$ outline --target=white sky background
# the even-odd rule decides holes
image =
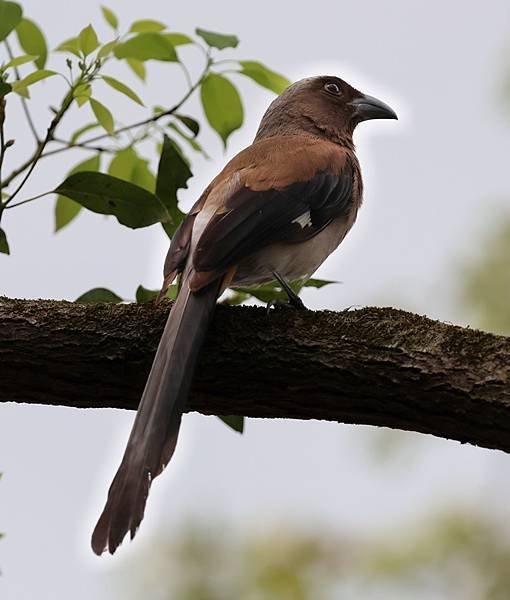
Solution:
[[[343,77],[358,88],[391,104],[401,119],[361,124],[356,137],[365,180],[365,202],[353,232],[316,275],[345,282],[341,286],[306,292],[305,301],[313,308],[339,308],[351,305],[390,304],[451,321],[460,320],[455,309],[455,271],[465,256],[476,256],[484,226],[509,212],[508,156],[510,126],[498,101],[505,61],[510,62],[510,6],[506,0],[481,3],[394,0],[357,3],[316,1],[311,5],[262,0],[252,5],[221,0],[212,3],[114,2],[109,3],[126,25],[136,18],[158,18],[177,31],[191,32],[195,26],[239,35],[242,44],[230,56],[259,60],[292,79],[329,72]],[[318,422],[249,421],[245,437],[234,435],[212,417],[186,416],[175,460],[153,488],[137,543],[144,544],[157,529],[174,530],[193,517],[251,528],[281,519],[351,531],[391,530],[404,526],[412,518],[448,503],[487,508],[510,496],[510,460],[506,455],[416,435],[407,436],[400,460],[390,468],[381,468],[367,459],[366,442],[373,429]],[[111,599],[105,575],[137,547],[126,543],[115,558],[96,558],[89,549],[89,537],[126,441],[133,415],[119,412],[0,405],[0,529],[8,534],[0,543],[0,597],[14,600]],[[100,215],[84,214],[59,234],[53,235],[53,199],[47,198],[8,213],[4,223],[13,256],[0,256],[0,295],[73,299],[91,287],[106,286],[130,298],[139,283],[156,289],[167,243],[158,226],[133,232]],[[238,76],[246,111],[246,125],[232,137],[225,157],[218,138],[205,127],[200,138],[213,160],[194,160],[195,175],[181,201],[188,206],[229,157],[248,144],[272,95]],[[41,25],[53,46],[93,21],[105,41],[110,33],[102,24],[98,2],[77,3],[24,1],[25,13]],[[176,66],[153,64],[147,86],[137,86],[148,105],[179,98],[181,76]],[[54,187],[82,155],[78,152],[40,163],[26,195]],[[106,88],[99,96],[122,122],[131,122],[140,114],[134,106]],[[20,112],[10,130],[18,157],[32,147]],[[62,87],[53,81],[40,85],[32,96],[46,105],[49,94],[55,89],[54,103]],[[83,122],[83,113],[74,112],[64,130],[73,131]],[[34,110],[40,132],[49,120],[46,109]],[[198,113],[196,98],[184,112]]]

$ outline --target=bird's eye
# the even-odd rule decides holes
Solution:
[[[324,89],[329,93],[335,95],[339,95],[342,93],[338,84],[331,82],[329,82],[324,85]]]

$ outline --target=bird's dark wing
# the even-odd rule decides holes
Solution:
[[[316,172],[309,180],[296,182],[279,189],[254,190],[249,187],[243,187],[232,194],[225,204],[224,211],[214,214],[208,223],[199,239],[192,256],[194,270],[198,273],[203,272],[222,272],[265,246],[278,241],[297,243],[305,241],[316,235],[336,217],[349,212],[353,199],[353,165],[347,160],[340,172],[322,171]]]
[[[200,197],[190,210],[173,235],[169,249],[164,264],[164,281],[159,296],[160,300],[165,294],[167,289],[173,282],[177,275],[181,273],[184,269],[189,253],[194,222],[197,215],[200,211],[208,195],[210,189],[210,185]]]

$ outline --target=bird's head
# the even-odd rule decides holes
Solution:
[[[385,103],[373,97],[360,92],[341,79],[335,76],[318,76],[300,80],[287,88],[267,109],[257,133],[257,139],[274,135],[305,132],[340,141],[351,138],[354,128],[362,121],[373,119],[397,119],[396,113]]]

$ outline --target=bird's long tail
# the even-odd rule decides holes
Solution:
[[[129,530],[133,538],[143,517],[147,497],[152,479],[160,474],[174,453],[182,414],[189,392],[197,359],[210,321],[214,313],[215,303],[220,291],[221,281],[216,281],[197,293],[192,293],[185,280],[168,318],[139,407],[121,464],[110,487],[106,504],[92,535],[92,550],[99,555],[107,548],[112,555]]]

